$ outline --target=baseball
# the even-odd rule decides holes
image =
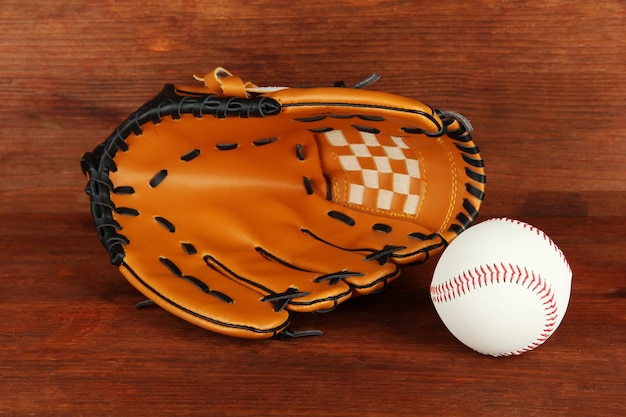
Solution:
[[[456,238],[446,249],[436,265],[430,289],[431,298],[438,314],[449,331],[460,341],[472,349],[483,354],[495,356],[518,355],[536,348],[548,339],[561,323],[569,303],[572,273],[564,254],[544,232],[524,222],[503,218],[497,218],[484,221],[468,229]]]

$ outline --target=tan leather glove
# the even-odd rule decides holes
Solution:
[[[406,97],[354,88],[259,88],[218,67],[197,86],[166,86],[160,94],[131,115],[105,142],[83,157],[82,166],[89,179],[87,186],[95,227],[113,262],[134,286],[157,305],[186,320],[219,333],[248,338],[317,334],[289,330],[289,312],[328,311],[352,296],[380,291],[399,275],[401,265],[425,261],[463,231],[475,217],[483,197],[485,179],[482,160],[471,137],[469,122],[457,113],[440,111]]]

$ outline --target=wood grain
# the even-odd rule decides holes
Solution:
[[[375,71],[384,77],[374,88],[407,95],[436,106],[463,112],[475,124],[475,139],[483,151],[488,171],[488,192],[484,211],[493,215],[622,216],[626,211],[626,171],[624,167],[626,127],[620,118],[626,111],[626,5],[620,1],[572,2],[486,1],[465,3],[450,1],[416,5],[408,2],[365,1],[296,3],[283,1],[221,2],[170,1],[157,6],[136,2],[71,1],[48,3],[6,0],[0,8],[0,71],[4,101],[0,119],[0,198],[0,212],[84,212],[84,201],[79,194],[84,182],[77,167],[81,153],[100,143],[125,116],[159,91],[164,82],[190,82],[192,74],[207,72],[219,64],[260,84],[329,85],[338,80],[355,82]]]
[[[298,2],[281,0],[227,1],[66,1],[4,0],[0,6],[0,88],[4,97],[0,113],[0,205],[0,416],[194,415],[213,416],[303,415],[382,416],[570,415],[613,416],[626,414],[623,398],[626,388],[626,233],[626,123],[626,4],[622,0],[585,2],[500,0],[419,2],[367,0]],[[91,225],[79,158],[101,142],[129,113],[157,93],[165,82],[191,82],[191,75],[210,71],[220,65],[260,85],[330,85],[340,79],[352,84],[376,71],[384,76],[372,89],[406,95],[438,107],[461,112],[472,121],[488,174],[487,194],[480,217],[509,216],[528,221],[547,232],[566,253],[575,275],[571,304],[562,326],[543,347],[520,357],[496,360],[478,355],[459,344],[441,324],[428,298],[429,278],[436,261],[410,268],[384,293],[350,301],[330,314],[296,315],[293,324],[299,328],[322,328],[324,337],[289,341],[254,342],[231,339],[203,331],[156,308],[136,310],[132,306],[142,299],[109,263]]]
[[[623,396],[626,389],[625,274],[626,231],[616,227],[614,218],[523,218],[548,232],[566,254],[574,272],[572,299],[562,325],[544,345],[522,356],[496,359],[480,355],[459,344],[440,322],[428,297],[429,278],[436,261],[407,269],[401,278],[383,293],[351,300],[329,314],[296,314],[293,325],[297,329],[321,328],[325,336],[287,341],[250,341],[229,338],[201,330],[159,309],[133,309],[133,305],[143,299],[106,260],[105,253],[96,238],[87,215],[61,214],[0,214],[2,278],[0,369],[0,415],[120,415],[186,415],[245,416],[274,415],[411,416],[496,415],[500,416],[565,415],[616,416],[626,412]]]

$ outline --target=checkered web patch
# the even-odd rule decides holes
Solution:
[[[418,209],[420,194],[420,166],[414,151],[404,142],[403,138],[396,136],[380,135],[358,131],[346,131],[334,130],[323,133],[324,138],[331,147],[349,180],[348,195],[348,202],[357,205],[411,215],[415,215]]]

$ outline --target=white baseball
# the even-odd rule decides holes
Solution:
[[[500,218],[485,221],[467,229],[448,246],[437,263],[430,288],[431,298],[441,319],[451,333],[464,344],[478,352],[494,356],[518,355],[533,349],[545,342],[559,326],[565,314],[570,299],[572,272],[564,254],[544,232],[528,224],[515,220]]]

